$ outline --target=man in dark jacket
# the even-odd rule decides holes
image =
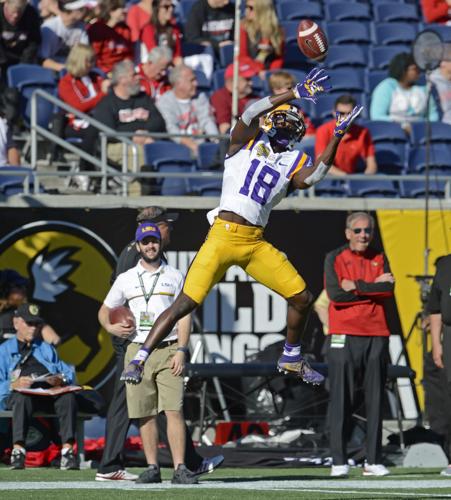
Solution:
[[[217,56],[219,52],[219,47],[233,43],[234,29],[234,20],[235,10],[234,5],[227,0],[198,0],[192,7],[185,25],[185,37],[187,42],[212,46]]]
[[[393,297],[394,279],[384,254],[369,247],[373,236],[375,222],[372,216],[363,212],[356,212],[347,217],[345,234],[349,243],[327,254],[325,262],[325,288],[330,299],[329,312],[329,346],[328,353],[330,392],[330,446],[333,463],[331,473],[332,477],[346,477],[349,472],[346,449],[350,419],[352,415],[357,389],[364,392],[367,424],[366,435],[366,463],[363,469],[363,476],[383,476],[390,473],[381,462],[382,428],[382,407],[388,360],[388,338],[390,334],[385,316],[384,303],[386,299]]]
[[[27,3],[27,0],[5,0],[0,9],[0,61],[1,75],[4,82],[6,79],[6,71],[9,66],[20,63],[37,63],[37,55],[39,46],[41,42],[40,25],[39,15],[33,7]]]

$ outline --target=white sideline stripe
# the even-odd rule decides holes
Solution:
[[[102,490],[116,489],[127,490],[143,490],[161,491],[175,488],[237,490],[257,490],[289,491],[298,490],[302,492],[347,493],[360,493],[364,492],[376,495],[386,495],[390,489],[390,495],[414,497],[418,497],[419,490],[434,488],[441,489],[448,489],[450,493],[431,494],[427,493],[428,497],[451,498],[451,482],[444,480],[426,480],[420,481],[388,479],[382,480],[367,479],[363,480],[296,480],[288,482],[284,480],[271,480],[251,481],[241,481],[237,477],[237,482],[233,483],[218,481],[204,481],[196,485],[172,485],[169,480],[159,484],[135,484],[130,481],[111,481],[107,482],[89,481],[44,481],[14,482],[10,481],[0,482],[0,491],[29,490],[87,490],[91,489]],[[395,491],[403,489],[414,490],[416,492]]]
[[[303,37],[306,36],[310,35],[312,33],[317,30],[318,26],[316,23],[312,23],[314,24],[309,28],[305,30],[299,31],[298,35]]]

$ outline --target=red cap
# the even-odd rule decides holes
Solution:
[[[239,60],[239,76],[246,78],[250,78],[258,74],[259,68],[257,64],[250,58],[246,57]],[[230,64],[226,69],[224,77],[226,78],[233,78],[233,64]]]

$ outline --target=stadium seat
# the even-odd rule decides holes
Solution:
[[[451,171],[451,146],[443,144],[431,144],[429,158],[429,168],[444,171]],[[426,155],[426,146],[417,146],[419,147],[412,148],[409,155],[409,170],[412,172],[423,172],[426,168],[427,164]]]
[[[204,142],[199,144],[198,151],[197,165],[199,170],[208,170],[215,160],[217,159],[219,151],[219,144],[211,142]]]
[[[323,21],[323,15],[320,3],[307,1],[300,2],[297,0],[285,0],[282,2],[278,2],[275,7],[277,15],[280,21],[284,21],[298,19],[305,19],[303,18],[311,19],[315,21]]]
[[[374,46],[370,48],[369,55],[369,62],[370,68],[379,70],[383,70],[387,69],[393,57],[400,53],[410,51],[404,46],[397,45],[395,46]]]
[[[180,21],[180,22],[183,26],[186,22],[188,18],[190,12],[193,5],[198,0],[181,0],[178,4],[178,10]]]
[[[190,194],[192,190],[190,184],[189,179],[184,176],[179,177],[165,177],[162,182],[161,187],[161,196],[178,196]],[[188,163],[184,165],[176,163],[167,163],[167,164],[159,166],[158,171],[162,173],[174,173],[185,174],[194,170],[194,164],[189,165]]]
[[[426,179],[422,180],[412,180],[406,179],[400,182],[400,187],[401,195],[406,198],[424,198],[426,195]],[[446,181],[439,181],[436,177],[436,175],[443,175],[442,171],[431,170],[429,177],[429,196],[435,198],[444,198],[446,185]]]
[[[334,179],[326,177],[322,181],[315,185],[314,190],[315,196],[326,197],[343,197],[347,196],[347,190],[344,181]]]
[[[44,91],[56,97],[57,95],[57,89],[55,85],[30,85],[22,87],[21,96],[21,106],[24,106],[22,116],[26,125],[30,127],[31,121],[31,97],[34,92],[39,89]],[[48,129],[53,117],[55,110],[55,105],[51,102],[38,95],[36,102],[37,106],[37,123],[42,127]]]
[[[348,181],[349,191],[349,196],[354,197],[399,197],[399,191],[394,181],[386,180],[381,180],[377,179],[377,176],[371,176],[371,178],[362,180],[355,180],[351,179]]]
[[[367,68],[364,73],[365,92],[370,96],[374,89],[383,79],[387,78],[388,74],[387,75],[387,70],[371,70]]]
[[[385,45],[402,44],[411,45],[415,38],[418,32],[418,25],[404,22],[386,22],[382,23],[372,23],[372,31],[373,41],[375,45]]]
[[[220,65],[222,68],[226,68],[227,66],[233,62],[234,45],[232,44],[226,44],[228,45],[220,46],[219,49],[219,61]]]
[[[190,191],[194,194],[202,196],[215,196],[220,195],[222,186],[222,178],[207,178],[190,178],[189,181],[190,187]]]
[[[406,143],[386,141],[375,142],[376,161],[378,166],[378,172],[384,174],[395,175],[403,173],[405,171],[406,163],[406,151],[408,147]]]
[[[299,22],[298,20],[296,21],[280,21],[280,25],[282,28],[284,32],[285,40],[285,44],[297,43],[298,35],[298,28]]]
[[[27,64],[17,64],[9,67],[7,70],[7,83],[9,87],[15,88],[21,91],[23,86],[44,84],[45,85],[56,85],[55,72],[39,65]]]
[[[327,21],[363,20],[371,21],[372,17],[370,12],[370,8],[368,4],[360,3],[353,3],[340,1],[342,2],[330,3],[325,5],[325,16]]]
[[[299,70],[308,71],[313,67],[312,62],[305,57],[300,51],[296,43],[286,44],[283,56],[283,69],[295,69]]]
[[[204,92],[208,94],[210,93],[211,89],[211,83],[209,79],[208,79],[203,71],[199,70],[194,70],[194,73],[196,77],[197,83],[197,88],[198,92]]]
[[[364,92],[363,71],[353,68],[347,68],[345,69],[334,69],[326,71],[330,77],[330,83],[334,92],[339,92],[354,93],[356,92],[360,93]]]
[[[34,187],[34,172],[31,168],[19,166],[0,166],[0,196],[8,197],[17,194],[24,194],[24,182],[26,178],[24,175],[20,175],[21,173],[25,173],[29,174],[29,190],[32,194]]]
[[[152,166],[156,168],[166,164],[179,164],[181,165],[192,164],[191,157],[191,151],[187,146],[170,141],[156,141],[152,143],[144,145],[144,154],[146,165]]]
[[[347,45],[345,50],[342,45],[333,45],[329,46],[327,58],[325,64],[328,69],[351,67],[366,67],[368,63],[368,58],[366,52],[363,48],[357,45]]]
[[[450,43],[451,41],[451,26],[439,24],[431,23],[433,24],[426,24],[427,28],[437,32],[441,37],[444,42],[446,42]]]
[[[420,21],[416,6],[404,3],[402,4],[390,2],[391,3],[382,3],[374,5],[373,8],[374,15],[377,22],[386,22],[401,21],[414,22],[416,23]]]
[[[369,23],[358,21],[340,21],[338,22],[329,22],[326,26],[327,37],[330,45],[341,44],[371,44],[371,39],[369,27]]]
[[[388,142],[396,142],[406,144],[407,142],[407,138],[406,134],[399,124],[395,122],[383,121],[367,121],[364,125],[369,129],[374,143],[387,141]]]
[[[443,122],[430,122],[431,129],[431,133],[430,137],[431,143],[439,143],[451,145],[451,125]],[[424,145],[426,142],[426,122],[422,121],[423,122],[415,122],[411,124],[412,131],[410,137],[412,145]]]

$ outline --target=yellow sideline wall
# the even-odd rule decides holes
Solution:
[[[424,253],[425,243],[425,210],[378,210],[377,215],[379,227],[384,248],[390,262],[391,268],[396,280],[396,300],[404,337],[406,337],[417,312],[421,310],[420,289],[419,283],[406,275],[425,275]],[[430,252],[428,262],[427,274],[434,275],[435,271],[434,261],[440,256],[445,255],[451,252],[451,212],[435,210],[429,212],[429,244]],[[407,345],[411,366],[417,372],[416,383],[420,404],[423,409],[424,403],[424,395],[421,383],[423,372],[422,349],[422,334],[420,328],[415,328]]]

